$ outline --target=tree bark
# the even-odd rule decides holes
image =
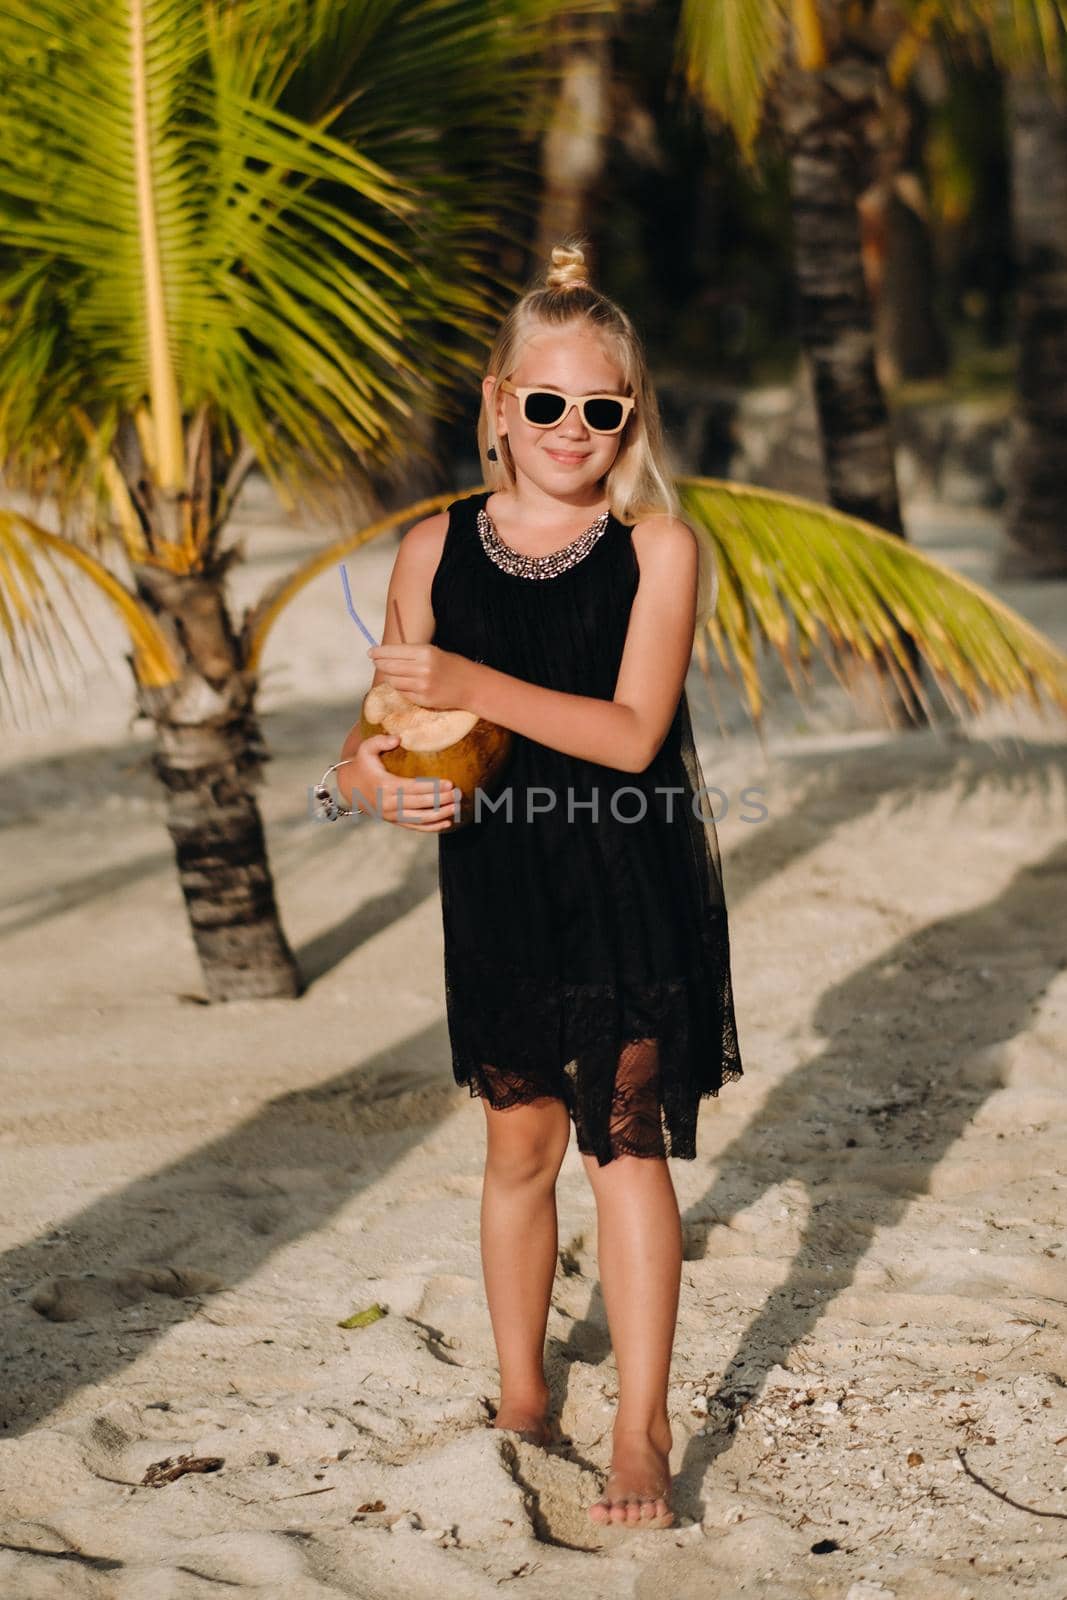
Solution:
[[[1014,76],[1008,82],[1012,161],[1012,203],[1017,273],[1016,315],[1018,348],[1017,401],[1012,423],[1011,474],[1005,516],[1005,544],[998,562],[998,576],[1067,577],[1067,268],[1067,92],[1048,78]]]
[[[542,271],[547,263],[553,246],[570,234],[585,235],[591,242],[596,232],[596,220],[592,214],[592,198],[598,191],[606,160],[605,142],[610,123],[610,18],[592,16],[583,20],[588,35],[582,42],[566,45],[554,112],[542,140],[542,187],[535,255]],[[563,23],[573,25],[573,20],[564,14]]]
[[[801,339],[811,363],[830,504],[904,538],[895,470],[894,445],[888,411],[876,368],[873,312],[864,273],[858,203],[870,180],[866,128],[878,116],[882,64],[845,51],[822,71],[786,70],[778,88],[778,121],[786,139],[790,163],[795,266]],[[891,725],[905,727],[925,721],[925,712],[897,662],[885,666],[897,690],[889,695],[885,712]],[[896,628],[915,675],[921,679],[919,654],[912,638]]]
[[[158,744],[152,763],[167,795],[166,824],[174,846],[177,870],[209,1001],[295,997],[304,991],[297,963],[280,924],[260,813],[254,792],[268,758],[254,710],[255,680],[241,670],[237,643],[222,593],[223,562],[210,573],[177,574],[143,563],[133,569],[139,592],[170,632],[188,668],[178,684],[159,690],[136,685],[139,708],[155,725]]]
[[[938,275],[922,173],[928,121],[927,96],[943,98],[946,88],[939,58],[927,49],[906,87],[895,90],[887,83],[878,119],[871,128],[876,178],[859,200],[865,276],[873,309],[876,346],[876,368],[880,385],[886,390],[901,380],[943,376],[949,367],[949,342],[939,319],[936,292]],[[894,43],[892,37],[879,39],[883,62]]]
[[[881,189],[878,201],[878,223],[883,235],[881,274],[874,298],[877,359],[880,384],[889,387],[905,379],[926,379],[945,376],[949,363],[949,345],[937,314],[933,292],[937,277],[932,242],[926,220],[917,204],[909,204],[899,192],[904,183],[917,198],[920,191],[916,173],[900,174],[901,183]]]

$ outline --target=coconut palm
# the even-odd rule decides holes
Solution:
[[[221,543],[240,485],[258,463],[287,505],[348,506],[370,470],[419,445],[419,423],[446,412],[459,375],[467,378],[510,290],[488,264],[485,240],[512,228],[527,180],[514,132],[534,125],[546,74],[542,55],[560,0],[132,0],[115,7],[76,0],[7,0],[0,14],[0,458],[8,487],[53,500],[61,528],[44,528],[31,503],[0,514],[0,637],[7,638],[7,670],[34,676],[39,644],[48,660],[58,618],[50,601],[62,562],[72,564],[115,604],[128,627],[137,707],[156,728],[155,770],[167,793],[167,823],[209,998],[297,994],[302,984],[278,918],[255,791],[263,756],[247,636],[231,616],[223,589],[227,569],[242,553]],[[598,10],[603,0],[567,0],[567,13]]]
[[[888,411],[876,369],[874,321],[863,267],[858,202],[876,169],[877,138],[887,100],[912,70],[922,45],[933,35],[950,41],[978,36],[1010,67],[1055,70],[1067,6],[1064,0],[1033,0],[1031,5],[1005,7],[994,0],[899,0],[895,6],[840,5],[818,0],[683,0],[678,37],[680,64],[691,92],[733,130],[745,161],[754,162],[757,135],[768,114],[786,147],[791,176],[795,265],[801,338],[812,369],[829,499],[834,506],[904,537]],[[893,721],[922,720],[909,679]],[[913,668],[921,655],[917,640],[902,641]]]
[[[998,571],[1001,576],[1059,577],[1067,573],[1067,540],[1063,534],[1067,487],[1062,441],[1067,415],[1067,387],[1063,380],[1067,351],[1067,5],[1063,0],[1034,0],[1028,5],[1007,7],[990,0],[972,0],[967,6],[936,4],[916,9],[890,69],[898,82],[907,74],[924,37],[937,27],[1003,74],[1011,171],[1012,238],[1016,292],[1017,400],[1012,422],[1010,487]]]
[[[558,52],[559,77],[555,102],[541,141],[541,188],[533,259],[546,260],[554,244],[562,237],[583,232],[592,198],[603,178],[607,143],[612,117],[611,34],[621,18],[606,11],[591,19],[585,30],[576,30],[573,17],[561,17],[560,22],[568,26],[570,39]]]
[[[1007,97],[1012,158],[1013,239],[1016,258],[1017,407],[1012,420],[1011,480],[1005,518],[1007,541],[998,566],[1001,576],[1067,577],[1067,465],[1063,444],[1067,421],[1067,177],[1067,88],[1046,74],[1017,72],[1009,76]]]

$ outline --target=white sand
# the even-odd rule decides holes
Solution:
[[[584,1513],[608,1461],[615,1376],[597,1282],[592,1196],[573,1142],[560,1177],[561,1265],[549,1329],[548,1366],[571,1451],[549,1455],[484,1427],[497,1387],[477,1249],[483,1112],[449,1076],[434,841],[376,823],[313,825],[305,798],[353,722],[370,667],[331,570],[281,620],[267,652],[261,701],[272,760],[261,795],[283,921],[312,983],[302,1000],[206,1006],[152,776],[144,724],[131,731],[123,637],[100,601],[85,602],[111,668],[93,662],[72,706],[4,740],[0,846],[3,851],[2,1100],[4,1274],[0,1462],[0,1592],[6,1600],[162,1600],[244,1592],[273,1597],[609,1596],[853,1600],[1067,1595],[1067,1274],[1064,1267],[1067,873],[1064,725],[1019,710],[983,720],[1000,741],[873,732],[824,675],[809,713],[778,693],[765,757],[731,694],[724,697],[733,736],[720,740],[697,669],[689,681],[706,776],[736,799],[721,827],[745,1077],[703,1108],[698,1161],[672,1163],[688,1238],[671,1398],[679,1527],[606,1545]],[[325,533],[287,526],[255,483],[240,510],[254,559],[234,578],[239,607]],[[987,582],[997,525],[986,513],[911,507],[913,536],[961,569]],[[356,602],[378,634],[393,543],[382,540],[348,562]],[[1067,645],[1066,585],[1004,585],[1006,598]],[[222,1457],[222,1469],[141,1487],[148,1466],[184,1454]],[[762,786],[768,821],[740,821],[744,786]],[[376,1300],[389,1314],[348,1332],[337,1323]]]

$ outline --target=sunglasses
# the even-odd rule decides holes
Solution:
[[[498,384],[502,391],[515,395],[519,400],[522,419],[536,428],[550,428],[562,421],[573,405],[577,406],[585,426],[592,432],[611,435],[620,432],[636,403],[633,397],[605,393],[580,396],[549,389],[526,386],[516,387],[504,378]]]

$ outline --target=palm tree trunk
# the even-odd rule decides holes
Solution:
[[[822,438],[828,498],[832,505],[904,538],[898,494],[890,419],[876,368],[873,312],[864,273],[858,203],[868,181],[864,123],[876,116],[880,66],[864,58],[843,54],[822,71],[787,70],[779,81],[778,120],[786,138],[790,164],[795,267],[801,337],[811,364]],[[889,697],[887,712],[891,724],[903,727],[926,719],[898,664],[892,670],[898,693]],[[912,639],[901,631],[901,643],[917,677],[921,659]]]
[[[878,232],[880,244],[880,273],[874,298],[877,363],[880,384],[888,388],[902,380],[944,377],[949,365],[949,345],[937,314],[934,291],[937,280],[932,239],[924,216],[918,205],[906,202],[897,186],[883,185],[866,213],[865,223],[869,261],[872,233]],[[917,199],[921,189],[914,171],[899,175]]]
[[[553,115],[542,141],[542,185],[535,258],[542,271],[552,248],[568,234],[594,235],[597,221],[592,212],[594,198],[598,193],[606,159],[605,142],[610,123],[610,39],[611,17],[583,17],[584,39],[565,45]],[[574,29],[576,19],[565,14],[560,18],[561,26]]]
[[[1064,522],[1067,505],[1067,238],[1067,93],[1047,78],[1013,75],[1009,81],[1012,164],[1012,202],[1017,272],[1016,321],[1019,348],[1016,409],[1012,424],[1012,477],[1005,517],[1006,544],[998,563],[998,576],[1067,577],[1067,537]]]
[[[174,845],[178,875],[207,992],[210,1001],[298,996],[304,989],[296,962],[280,924],[260,812],[253,792],[267,758],[254,710],[255,683],[240,671],[239,650],[222,592],[222,565],[210,573],[178,574],[141,563],[133,569],[139,594],[153,609],[189,665],[178,684],[161,690],[136,685],[139,708],[155,725],[159,745],[152,762],[167,795],[167,827]]]
[[[924,153],[929,140],[930,101],[943,99],[948,90],[939,56],[928,48],[906,86],[887,94],[877,133],[877,178],[858,202],[864,241],[865,276],[874,310],[877,373],[884,390],[905,379],[923,379],[946,374],[950,358],[949,341],[940,320],[937,301],[938,273],[923,177]],[[884,39],[883,61],[888,53],[890,42]]]

